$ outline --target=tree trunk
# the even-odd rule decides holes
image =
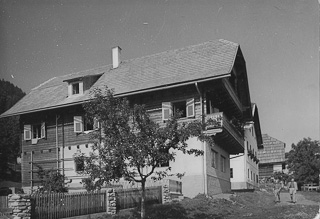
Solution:
[[[142,180],[141,185],[142,190],[141,199],[141,219],[144,219],[145,217],[145,180]]]

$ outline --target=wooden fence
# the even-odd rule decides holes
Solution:
[[[65,193],[40,194],[36,194],[32,195],[32,218],[39,219],[56,219],[103,212],[107,212],[107,191],[100,191],[98,192]],[[117,211],[123,209],[131,208],[139,206],[141,201],[141,190],[138,188],[132,188],[130,189],[115,189],[116,193],[117,207]],[[157,186],[155,187],[150,187],[146,188],[146,203],[162,203],[162,186]]]
[[[0,209],[8,208],[8,196],[0,196]]]
[[[60,218],[76,216],[90,214],[102,212],[106,212],[106,191],[101,191],[97,192],[70,193],[46,194],[40,194],[32,195],[32,207],[33,205],[32,214],[32,218],[43,219],[56,219]]]
[[[132,208],[140,206],[141,200],[141,189],[139,188],[133,188],[129,189],[116,189],[117,210]],[[162,203],[162,187],[160,186],[156,186],[154,187],[150,187],[146,188],[146,203],[151,204],[160,203],[158,204]]]

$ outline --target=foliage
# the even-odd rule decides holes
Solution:
[[[284,182],[285,183],[289,182],[290,180],[290,175],[286,173],[278,171],[276,172],[274,172],[271,176],[271,178],[276,179],[278,179]]]
[[[44,170],[41,166],[37,165],[36,166],[38,169],[37,175],[41,182],[41,183],[36,192],[43,193],[48,192],[52,192],[61,193],[68,192],[68,189],[66,185],[69,183],[65,181],[68,179],[67,178],[59,172],[54,170]]]
[[[16,117],[2,118],[0,120],[0,173],[1,179],[4,179],[18,181],[20,174],[15,174],[14,171],[10,168],[9,163],[16,163],[16,159],[19,155],[20,151],[20,135],[19,116],[14,116]],[[21,89],[15,86],[9,82],[2,80],[0,82],[0,114],[4,112],[14,105],[18,100],[22,98],[25,94]]]
[[[294,177],[299,184],[310,183],[319,183],[320,154],[319,141],[313,140],[310,138],[305,138],[299,141],[296,145],[292,143],[292,150],[288,154],[288,167],[290,171],[292,171]]]
[[[141,105],[130,106],[129,101],[125,98],[118,98],[114,97],[114,91],[106,88],[104,92],[98,89],[94,90],[92,100],[83,106],[87,114],[87,118],[92,121],[95,119],[99,121],[102,128],[91,133],[91,137],[94,143],[92,148],[93,152],[86,158],[85,173],[90,176],[82,182],[88,184],[88,188],[94,188],[98,189],[109,182],[123,178],[127,181],[141,183],[142,191],[142,203],[144,203],[144,191],[145,183],[148,177],[154,180],[159,180],[170,175],[170,167],[157,169],[161,164],[174,160],[177,151],[181,151],[186,154],[202,155],[203,151],[195,149],[188,149],[187,141],[190,137],[194,136],[203,141],[210,138],[202,134],[202,123],[198,121],[188,123],[178,123],[179,114],[167,121],[163,127],[151,120],[149,115],[146,110],[145,106]]]

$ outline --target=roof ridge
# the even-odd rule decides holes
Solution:
[[[176,51],[189,49],[195,47],[202,45],[209,44],[207,43],[221,42],[234,45],[239,46],[239,44],[223,39],[214,39],[216,40],[211,40],[197,44],[187,46],[174,49],[168,50],[161,52],[134,58],[124,60],[121,62],[131,62],[134,60],[141,60],[147,57],[160,56],[158,55],[164,54],[170,52],[174,52]],[[31,91],[36,90],[40,88],[52,80],[58,78],[68,77],[81,73],[88,72],[93,70],[97,70],[100,68],[104,68],[110,66],[112,66],[112,64],[106,64],[108,65],[104,65],[96,67],[95,67],[88,69],[70,73],[69,74],[57,76],[50,79],[31,89]],[[233,58],[233,63],[236,57],[236,53]],[[230,71],[232,70],[231,68]]]
[[[195,47],[202,45],[203,45],[214,42],[221,42],[225,43],[232,44],[239,46],[239,45],[240,44],[236,43],[223,39],[218,39],[214,40],[211,40],[204,42],[192,45],[187,46],[174,49],[166,50],[161,52],[155,53],[152,54],[130,59],[124,60],[124,62],[128,62],[134,60],[139,60],[143,59],[147,57],[151,57],[163,54],[170,52],[172,52],[176,51],[189,49]],[[236,58],[236,55],[235,56]]]

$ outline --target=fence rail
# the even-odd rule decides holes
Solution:
[[[8,208],[8,196],[0,196],[0,209]]]
[[[46,194],[40,194],[32,195],[32,205],[33,207],[32,212],[33,218],[42,219],[46,218],[49,219],[56,219],[60,218],[76,216],[90,214],[102,212],[106,212],[106,191],[101,191],[97,192],[68,193]]]

